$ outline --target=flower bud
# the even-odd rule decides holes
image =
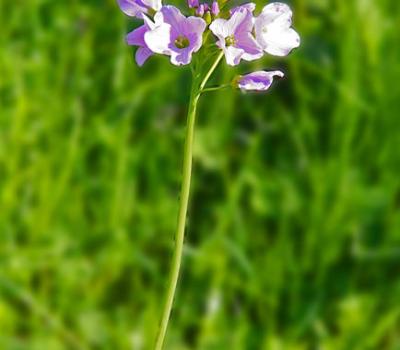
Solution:
[[[189,8],[197,8],[199,5],[199,0],[189,0],[187,1]]]
[[[203,18],[208,25],[212,22],[212,17],[210,11],[207,11],[204,16]]]
[[[196,15],[200,17],[203,17],[205,11],[204,8],[204,4],[200,4],[196,10]]]
[[[211,12],[213,16],[217,16],[218,15],[220,11],[219,6],[217,1],[214,1],[212,4],[211,8]]]
[[[281,78],[284,76],[284,73],[280,71],[258,71],[246,75],[237,77],[232,81],[232,85],[244,91],[265,91],[269,89],[273,82],[274,77],[277,76]]]

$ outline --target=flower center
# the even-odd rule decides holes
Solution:
[[[234,35],[232,35],[225,38],[225,44],[227,47],[230,46],[234,45],[236,42]]]
[[[180,49],[187,48],[190,44],[189,40],[184,36],[181,35],[177,37],[174,43],[176,47]]]

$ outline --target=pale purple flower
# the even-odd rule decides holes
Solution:
[[[189,8],[195,8],[199,7],[199,0],[189,0],[187,1],[188,3]]]
[[[144,39],[145,33],[150,30],[149,23],[152,24],[152,23],[144,14],[143,18],[146,18],[145,24],[139,27],[131,32],[126,36],[126,40],[129,45],[138,46],[135,57],[136,61],[139,66],[142,66],[145,62],[153,53],[148,47]]]
[[[206,26],[206,22],[202,19],[194,16],[186,17],[174,6],[163,6],[161,10],[154,17],[155,23],[151,23],[151,30],[147,31],[144,36],[145,43],[150,50],[154,52],[171,56],[171,62],[175,65],[185,65],[190,63],[193,53],[198,51],[202,44],[202,36]]]
[[[235,7],[230,10],[230,15],[232,15],[237,11],[240,9],[246,9],[252,13],[253,13],[256,7],[256,4],[251,2],[247,3],[244,3],[246,4],[240,5]]]
[[[210,25],[210,29],[218,39],[217,46],[221,48],[224,52],[227,64],[233,66],[239,64],[240,60],[243,59],[249,61],[257,59],[261,57],[263,53],[261,48],[256,41],[252,34],[253,26],[253,17],[251,12],[245,8],[238,8],[229,20],[219,19],[214,20]]]
[[[211,12],[213,16],[217,16],[220,12],[220,9],[217,1],[214,1],[212,4],[211,8]]]
[[[288,5],[281,3],[271,3],[263,8],[262,12],[255,20],[255,32],[257,41],[264,51],[272,55],[279,56],[285,56],[289,54],[293,48],[297,48],[300,44],[300,38],[296,31],[291,28],[292,24],[292,12]]]
[[[240,77],[237,81],[237,86],[243,91],[265,91],[269,89],[273,82],[274,77],[277,76],[282,78],[284,75],[284,73],[280,71],[257,71]]]
[[[123,12],[129,16],[134,17],[142,18],[142,15],[145,14],[155,12],[160,10],[162,6],[161,0],[117,0],[120,8]]]

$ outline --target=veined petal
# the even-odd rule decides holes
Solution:
[[[224,19],[215,19],[210,25],[209,27],[213,34],[219,38],[222,39],[228,37],[228,36],[233,34],[233,32],[229,32],[228,29],[227,23],[228,21]]]
[[[295,48],[299,47],[300,43],[300,38],[297,32],[291,28],[284,30],[272,30],[266,33],[263,38],[266,44],[264,47],[264,51],[272,55],[279,56],[286,56]]]
[[[149,49],[146,47],[139,47],[136,52],[135,56],[136,64],[137,62],[138,66],[142,66],[149,57],[153,55],[153,52]]]
[[[263,9],[261,14],[264,18],[264,22],[265,20],[266,24],[271,24],[271,23],[276,21],[281,22],[286,19],[286,23],[287,27],[285,28],[289,28],[292,25],[291,20],[292,16],[292,12],[290,8],[287,4],[277,2],[266,5]]]
[[[242,57],[244,60],[251,61],[259,58],[263,56],[263,51],[253,36],[250,32],[246,32],[244,33],[240,33],[240,34],[236,36],[237,43],[235,46],[244,50],[244,53]]]
[[[248,22],[249,17],[248,16],[252,17],[248,10],[247,10],[243,8],[237,10],[227,22],[225,25],[228,33],[228,35],[230,35],[240,31],[247,30],[249,25]],[[250,23],[251,27],[252,23]]]
[[[187,34],[188,35],[192,33],[196,33],[201,34],[203,33],[207,25],[205,21],[201,18],[191,16],[187,18],[186,17],[182,27],[183,25],[183,34]]]
[[[148,31],[148,28],[146,24],[144,24],[126,35],[126,41],[128,45],[141,46],[145,46],[144,36],[147,31]]]
[[[146,44],[150,50],[156,53],[163,54],[170,54],[170,49],[168,48],[170,41],[170,36],[171,26],[166,23],[162,23],[156,27],[152,30],[147,31],[144,36],[144,39]]]
[[[171,54],[171,63],[178,66],[182,65],[186,65],[190,63],[192,58],[192,52],[193,52],[190,48],[186,48],[178,51],[172,51]]]
[[[300,36],[291,28],[292,22],[292,12],[287,4],[277,3],[273,3],[264,7],[262,13],[255,20],[255,26],[254,24],[256,39],[264,51],[272,55],[279,56],[285,56],[289,54],[291,50],[299,46],[300,44]]]
[[[141,1],[133,0],[118,0],[118,4],[122,11],[127,15],[133,17],[141,17],[142,13],[147,13],[148,9],[147,8]]]
[[[243,91],[265,91],[269,89],[273,82],[274,76],[283,77],[284,73],[280,71],[269,71],[271,72],[263,71],[258,71],[240,77],[237,82],[239,88]]]
[[[253,28],[253,16],[251,12],[244,8],[242,8],[237,11],[236,11],[232,17],[233,18],[236,14],[240,14],[240,17],[235,21],[238,22],[234,31],[235,33],[235,37],[243,33],[251,32]]]
[[[231,46],[224,48],[225,58],[228,65],[233,66],[238,65],[244,53],[244,50],[242,49]]]
[[[169,24],[173,30],[178,32],[179,33],[183,33],[183,28],[182,24],[185,22],[186,18],[180,11],[179,9],[174,6],[170,5],[167,5],[162,7],[159,13],[161,13],[163,18],[164,22]]]
[[[237,11],[241,9],[246,9],[250,12],[253,13],[256,7],[256,4],[251,2],[250,3],[246,3],[242,5],[238,6],[235,7],[230,10],[230,15],[232,15]]]

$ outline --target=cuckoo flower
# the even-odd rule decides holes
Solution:
[[[292,12],[287,4],[280,3],[271,3],[263,8],[262,12],[255,20],[255,29],[256,39],[264,51],[272,55],[279,56],[285,56],[289,54],[291,50],[299,46],[300,44],[300,38],[296,31],[291,28],[292,22]]]
[[[217,45],[224,51],[227,64],[233,66],[238,64],[243,59],[249,61],[260,58],[263,54],[261,49],[252,34],[253,26],[253,17],[251,12],[245,8],[237,8],[237,9],[229,20],[219,19],[214,20],[210,27],[210,29],[218,39]]]
[[[280,71],[258,71],[239,77],[236,81],[238,87],[243,91],[265,91],[269,89],[273,82],[274,77],[277,76],[282,78],[284,75],[284,73]]]
[[[152,14],[161,9],[162,5],[160,0],[118,0],[118,3],[122,11],[129,16],[134,17],[142,18],[142,14]]]
[[[204,37],[210,39],[210,31],[215,35],[216,44],[220,49],[218,55],[213,55],[214,45],[206,45],[202,50],[200,57],[192,67],[192,81],[187,112],[187,123],[183,156],[182,183],[178,214],[178,222],[175,234],[174,252],[159,329],[157,333],[154,350],[162,350],[168,326],[181,267],[182,255],[184,251],[185,231],[191,180],[195,123],[199,100],[203,94],[233,86],[244,91],[265,91],[270,88],[275,77],[284,77],[282,71],[259,71],[237,77],[232,84],[223,84],[215,86],[208,86],[209,81],[224,57],[228,65],[235,66],[242,60],[251,61],[262,57],[264,51],[273,55],[284,56],[300,44],[300,37],[291,27],[292,12],[286,4],[276,3],[265,6],[260,15],[254,19],[255,3],[247,3],[231,8],[229,13],[227,7],[231,2],[227,0],[186,0],[188,6],[196,16],[186,17],[174,6],[162,6],[161,0],[117,0],[120,7],[127,15],[143,19],[144,23],[127,35],[126,40],[129,45],[139,46],[136,52],[136,61],[140,67],[153,54],[169,55],[173,65],[186,65],[191,62],[193,53],[198,52],[202,45],[203,33],[207,31]],[[222,3],[225,7],[220,10]]]
[[[156,53],[165,54],[171,56],[171,62],[176,66],[190,64],[193,53],[199,50],[202,44],[202,36],[207,24],[203,19],[192,16],[186,18],[175,6],[163,6],[161,10],[154,17],[155,23],[152,30],[146,32],[144,37],[145,42],[149,49]]]

